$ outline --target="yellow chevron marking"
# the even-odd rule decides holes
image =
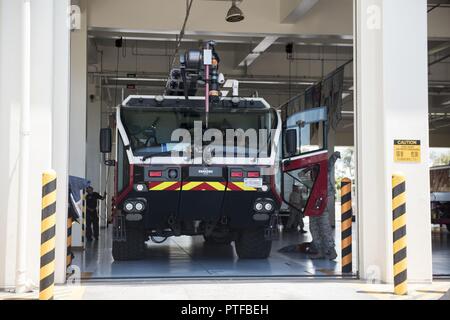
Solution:
[[[183,191],[187,191],[191,190],[204,183],[205,182],[190,182],[182,186],[182,189]]]
[[[342,213],[344,213],[350,211],[352,209],[352,205],[351,201],[349,201],[341,205],[341,209]]]
[[[42,233],[54,226],[56,223],[56,214],[52,214],[52,215],[43,220],[41,224],[41,233]]]
[[[407,259],[403,259],[403,260],[394,265],[394,276],[398,275],[399,274],[407,269]]]
[[[46,208],[47,207],[55,202],[56,202],[56,190],[55,190],[42,198],[42,208]]]
[[[53,259],[53,261],[44,266],[40,268],[40,279],[42,280],[46,278],[48,276],[54,272],[55,268],[55,262]]]
[[[405,177],[401,175],[393,175],[392,179],[392,183],[393,187],[394,188],[401,184],[405,182]]]
[[[342,265],[344,266],[350,264],[352,261],[352,254],[350,254],[342,258]]]
[[[403,249],[407,247],[406,236],[405,236],[394,242],[393,253],[395,254]]]
[[[56,237],[52,237],[54,238],[50,239],[41,245],[40,250],[40,255],[42,256],[46,254],[55,248],[55,241]]]
[[[39,293],[39,300],[51,300],[49,299],[53,298],[54,287],[54,283],[47,288],[43,290]]]
[[[352,237],[348,237],[344,239],[343,239],[341,243],[343,244],[341,244],[343,249],[344,248],[345,248],[351,245],[352,243]]]
[[[162,182],[162,183],[158,185],[151,188],[149,189],[152,191],[161,191],[166,189],[176,184],[178,182]]]
[[[406,193],[403,193],[399,195],[392,200],[392,209],[394,210],[401,206],[402,205],[406,203]]]
[[[407,295],[407,283],[406,281],[402,283],[396,286],[395,285],[394,291],[396,295]]]
[[[350,219],[346,219],[348,220],[342,221],[341,225],[342,231],[344,231],[350,228],[351,226],[352,228],[352,220]]]
[[[42,176],[42,185],[44,186],[56,179],[56,172],[52,170],[49,171],[45,172],[44,172]]]
[[[403,214],[403,215],[399,217],[393,221],[393,230],[394,232],[402,227],[406,225],[406,214]]]
[[[219,191],[224,191],[226,187],[225,185],[219,182],[208,182],[207,184],[214,188],[215,189]]]
[[[348,185],[342,186],[341,189],[341,196],[343,196],[351,192],[351,186],[349,183]]]

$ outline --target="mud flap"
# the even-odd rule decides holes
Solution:
[[[271,241],[278,239],[279,235],[279,228],[278,230],[279,219],[278,215],[272,215],[270,219],[270,221],[269,226],[265,229],[264,236],[266,240]]]
[[[118,215],[115,220],[114,218],[113,233],[113,241],[124,242],[126,241],[126,227],[125,218],[123,215]]]

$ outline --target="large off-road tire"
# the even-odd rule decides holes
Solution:
[[[272,241],[265,239],[264,228],[255,229],[245,230],[239,233],[238,239],[235,242],[235,247],[237,255],[241,259],[267,259],[270,255],[272,245]]]
[[[127,226],[126,233],[126,241],[113,241],[112,246],[112,256],[115,261],[139,260],[144,258],[145,252],[145,233],[143,228],[134,226]]]
[[[212,245],[230,245],[233,240],[231,235],[227,235],[219,237],[215,236],[208,236],[204,235],[205,244]]]

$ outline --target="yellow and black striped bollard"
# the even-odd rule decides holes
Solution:
[[[71,266],[73,257],[72,252],[72,227],[73,221],[72,217],[68,217],[67,222],[67,248],[66,267],[67,269]]]
[[[82,221],[81,225],[82,229],[82,246],[83,250],[85,248],[86,232],[86,192],[87,191],[83,190],[82,199]]]
[[[400,174],[394,174],[392,178],[392,199],[393,221],[393,249],[394,271],[394,293],[397,295],[407,295],[407,249],[406,226],[406,181],[404,176]]]
[[[57,186],[56,173],[51,170],[43,173],[42,180],[42,206],[41,229],[40,263],[40,275],[39,296],[39,300],[52,300],[54,293],[54,281],[55,259],[56,212],[56,188]]]
[[[344,178],[341,182],[341,234],[342,270],[342,274],[347,275],[352,273],[352,207],[352,198],[351,194],[352,184],[350,179]]]

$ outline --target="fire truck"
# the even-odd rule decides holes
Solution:
[[[220,91],[223,76],[218,73],[219,58],[210,42],[203,51],[189,51],[180,57],[180,68],[172,72],[165,95],[157,96],[131,95],[117,107],[114,133],[111,128],[102,129],[100,136],[100,149],[104,154],[112,151],[112,137],[116,140],[115,157],[106,164],[115,166],[115,211],[113,215],[113,235],[112,254],[115,261],[143,259],[148,239],[159,242],[173,236],[203,236],[206,242],[213,244],[228,244],[233,242],[239,259],[265,259],[270,256],[272,241],[277,235],[279,211],[283,204],[289,206],[288,199],[294,185],[301,186],[303,202],[301,209],[305,215],[322,215],[327,203],[327,146],[326,141],[327,107],[303,111],[283,112],[273,109],[263,98],[239,97],[235,89],[232,97],[221,96]],[[205,96],[196,95],[195,88],[198,83],[205,84]]]

